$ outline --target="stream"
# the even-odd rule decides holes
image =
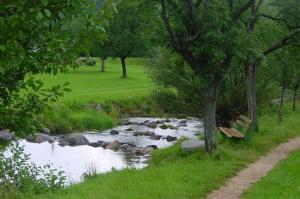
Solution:
[[[42,166],[49,163],[55,168],[66,172],[68,183],[77,183],[83,180],[83,174],[87,172],[106,173],[113,169],[120,170],[126,168],[133,168],[140,169],[147,166],[147,162],[150,156],[151,152],[147,153],[145,149],[150,146],[159,149],[171,146],[181,137],[194,138],[198,137],[203,131],[203,122],[196,118],[179,119],[153,118],[129,118],[124,124],[111,129],[100,132],[91,132],[89,131],[80,133],[91,143],[110,143],[118,140],[120,146],[117,150],[105,149],[105,147],[98,147],[90,145],[70,146],[62,146],[60,143],[61,136],[54,137],[54,142],[33,143],[25,140],[19,140],[21,146],[24,146],[25,153],[30,154],[31,161],[38,166]]]

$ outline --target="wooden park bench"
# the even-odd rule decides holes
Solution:
[[[241,115],[240,115],[238,120],[235,123],[235,127],[233,128],[218,127],[223,136],[224,136],[228,138],[239,139],[248,139],[246,140],[250,141],[251,137],[250,135],[253,130],[252,125],[252,120],[251,120],[245,116]]]

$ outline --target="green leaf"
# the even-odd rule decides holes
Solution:
[[[4,52],[6,48],[4,45],[0,45],[0,51]]]
[[[43,13],[39,11],[36,16],[36,19],[39,21],[43,19]]]
[[[43,6],[47,6],[48,4],[48,0],[41,0],[41,2]]]
[[[44,11],[47,17],[51,17],[51,13],[48,9],[44,9]]]

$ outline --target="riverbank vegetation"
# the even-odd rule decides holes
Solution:
[[[150,166],[142,170],[128,169],[121,171],[112,171],[111,173],[94,176],[79,184],[58,192],[39,195],[28,194],[19,197],[23,199],[35,198],[54,199],[78,199],[84,197],[94,199],[100,197],[113,199],[128,198],[136,199],[143,198],[155,198],[159,199],[172,198],[176,199],[189,198],[204,198],[208,193],[224,184],[227,179],[234,175],[240,170],[266,153],[273,147],[294,137],[299,135],[300,121],[300,110],[295,112],[291,111],[291,102],[285,108],[286,118],[280,123],[278,122],[277,111],[277,107],[266,108],[260,118],[261,130],[253,136],[253,142],[249,144],[242,142],[231,142],[218,135],[218,149],[214,154],[210,156],[200,151],[192,153],[183,153],[180,149],[179,143],[169,148],[161,150],[155,151],[150,162]]]

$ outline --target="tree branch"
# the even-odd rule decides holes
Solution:
[[[289,33],[281,39],[275,43],[269,48],[264,51],[263,54],[266,55],[267,55],[281,48],[286,45],[288,45],[288,42],[292,39],[299,34],[300,34],[300,28],[297,29]]]
[[[179,47],[177,45],[177,41],[176,36],[171,26],[169,21],[169,17],[167,13],[167,0],[161,0],[162,10],[162,17],[166,27],[167,31],[169,34],[171,39],[171,43],[176,50],[179,50]]]
[[[233,20],[236,20],[240,18],[248,9],[249,8],[255,3],[255,0],[248,0],[248,1],[245,5],[241,7],[233,17]]]
[[[295,29],[300,28],[299,26],[294,26],[288,23],[287,20],[286,20],[282,18],[275,17],[262,13],[260,14],[259,15],[259,16],[264,17],[271,20],[280,22],[284,23],[287,27],[291,29]]]

